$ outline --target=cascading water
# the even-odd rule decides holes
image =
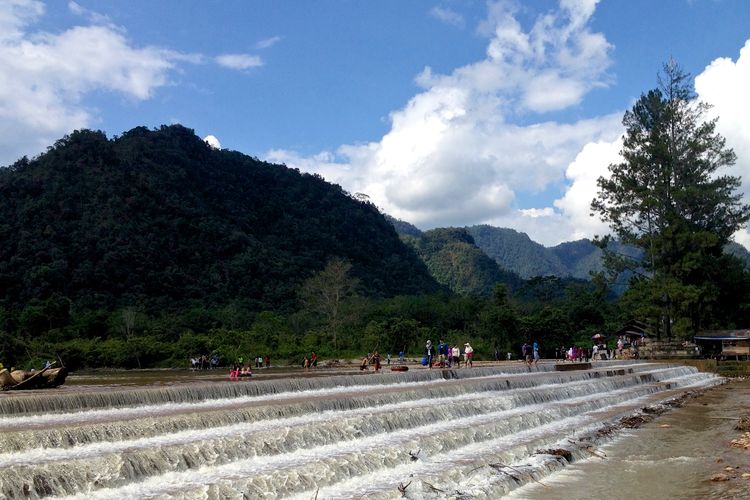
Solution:
[[[77,498],[402,498],[493,498],[564,466],[565,460],[537,451],[567,446],[574,458],[585,458],[587,451],[570,445],[571,440],[639,407],[679,395],[691,387],[708,387],[722,380],[680,365],[640,363],[599,364],[592,370],[556,372],[550,364],[531,369],[523,365],[454,370],[415,370],[410,372],[173,386],[165,388],[90,391],[86,392],[0,396],[0,498],[72,497]]]

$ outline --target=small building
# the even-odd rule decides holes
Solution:
[[[710,357],[720,357],[724,359],[733,358],[739,360],[742,356],[746,359],[750,360],[750,330],[746,329],[738,329],[736,330],[721,330],[703,331],[694,337],[694,341],[700,349],[703,356]]]
[[[650,331],[650,327],[646,324],[640,321],[634,319],[627,322],[618,330],[611,335],[616,339],[623,337],[628,344],[635,345],[643,345],[647,343],[656,336]]]

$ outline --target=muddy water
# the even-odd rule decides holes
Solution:
[[[553,364],[485,366],[458,370],[410,370],[405,373],[342,373],[311,377],[298,370],[296,376],[273,376],[273,369],[249,380],[228,381],[225,374],[169,372],[93,375],[56,390],[0,394],[0,499],[69,497],[81,499],[207,499],[243,498],[350,499],[496,499],[530,481],[559,482],[560,498],[584,498],[579,488],[588,487],[588,454],[581,445],[585,436],[632,412],[721,384],[722,380],[689,367],[667,363],[609,362],[596,364],[592,369],[558,372]],[[657,491],[643,489],[634,498],[679,498],[681,483],[674,482]],[[545,450],[567,449],[574,465],[569,476],[554,474],[566,465]],[[584,492],[591,498],[611,498],[611,483],[603,482],[601,487]],[[633,444],[640,437],[617,439],[611,455]],[[538,492],[529,488],[523,495],[549,499],[551,487]],[[625,488],[624,481],[616,485],[619,493]]]
[[[750,473],[750,451],[731,447],[730,441],[741,436],[742,432],[733,429],[740,416],[750,412],[750,380],[736,381],[710,390],[683,407],[674,409],[637,429],[623,431],[616,439],[597,449],[607,455],[605,459],[593,458],[573,464],[537,483],[532,483],[513,492],[511,498],[558,500],[583,499],[721,499],[750,499],[750,479],[742,479],[742,473]],[[713,482],[711,477],[722,472],[731,478],[727,481]]]

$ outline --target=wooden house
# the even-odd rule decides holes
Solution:
[[[703,355],[709,357],[720,357],[724,359],[728,359],[732,358],[737,359],[744,358],[750,360],[750,330],[746,329],[738,329],[736,330],[721,330],[703,331],[694,337],[695,342],[699,347]]]

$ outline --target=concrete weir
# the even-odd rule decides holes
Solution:
[[[520,364],[455,370],[412,370],[408,372],[183,385],[167,387],[17,395],[0,398],[0,498],[43,498],[47,497],[96,498],[445,498],[460,493],[461,498],[495,498],[565,467],[568,462],[590,456],[591,450],[576,444],[578,439],[639,408],[673,398],[691,390],[721,383],[722,378],[680,365],[638,362],[612,362],[561,372],[551,362],[532,367]]]

